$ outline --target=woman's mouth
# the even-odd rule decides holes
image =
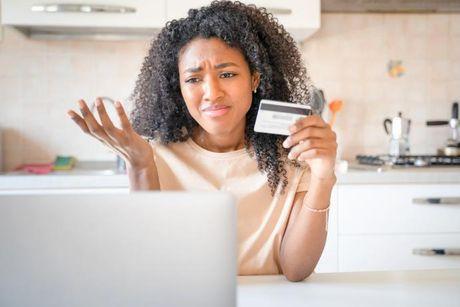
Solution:
[[[230,107],[229,106],[221,105],[219,106],[212,106],[208,107],[203,110],[202,109],[203,114],[209,117],[217,117],[221,116],[225,114],[229,111]]]

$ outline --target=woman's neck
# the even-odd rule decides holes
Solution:
[[[206,131],[200,127],[196,129],[192,137],[193,141],[201,147],[209,151],[222,153],[225,152],[229,152],[237,150],[244,148],[244,125],[243,130],[239,129],[226,134],[210,134]]]

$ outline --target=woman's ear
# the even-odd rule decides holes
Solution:
[[[260,83],[260,73],[256,71],[252,74],[252,91],[255,92],[256,92],[258,87]]]

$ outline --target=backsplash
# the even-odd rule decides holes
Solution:
[[[437,148],[442,146],[450,135],[450,130],[447,126],[437,127],[426,127],[425,120],[436,119],[446,120],[450,118],[452,102],[460,100],[460,14],[323,14],[321,29],[303,44],[304,59],[316,86],[323,88],[327,101],[342,99],[345,105],[337,116],[334,129],[338,133],[339,150],[343,158],[352,159],[358,154],[379,154],[388,153],[389,138],[385,133],[383,126],[383,118],[396,116],[399,111],[412,120],[410,132],[411,154],[436,154]],[[389,61],[400,61],[404,71],[400,77],[392,78],[388,72]]]
[[[2,109],[0,113],[0,126],[3,133],[3,169],[7,171],[22,163],[45,162],[52,162],[57,154],[64,155],[75,155],[78,159],[115,160],[115,155],[100,143],[81,132],[79,128],[66,114],[69,109],[77,110],[77,100],[82,98],[89,103],[99,96],[108,96],[124,103],[132,90],[144,56],[148,48],[149,41],[104,42],[100,41],[37,41],[25,39],[19,32],[10,28],[4,28],[4,36],[0,46],[0,102]]]
[[[324,90],[327,101],[342,99],[345,106],[337,116],[335,128],[338,134],[341,157],[350,159],[359,153],[387,153],[388,139],[383,129],[383,118],[396,116],[398,111],[412,120],[411,135],[412,153],[435,153],[437,147],[441,147],[450,133],[447,127],[425,127],[425,121],[431,119],[449,119],[452,101],[460,99],[460,15],[376,14],[322,14],[322,28],[302,45],[302,51],[313,82]],[[57,41],[36,41],[25,39],[20,33],[10,28],[3,28],[3,39],[0,43],[0,127],[3,133],[3,169],[8,171],[22,163],[51,162],[57,154],[75,156],[79,159],[114,159],[114,155],[100,143],[83,134],[79,129],[65,114],[68,109],[76,109],[76,101],[81,97],[91,102],[98,96],[108,96],[125,102],[132,89],[150,41],[117,42]],[[404,70],[402,76],[393,78],[387,73],[389,61],[400,61]]]

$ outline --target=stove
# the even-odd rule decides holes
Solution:
[[[359,164],[364,165],[382,166],[403,167],[419,167],[442,166],[451,166],[460,167],[460,156],[451,156],[429,155],[404,155],[400,156],[384,155],[357,155],[356,158]]]

